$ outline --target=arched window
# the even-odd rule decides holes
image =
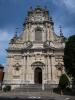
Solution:
[[[35,41],[42,41],[42,32],[41,28],[36,28],[35,31]]]

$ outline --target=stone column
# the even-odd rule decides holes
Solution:
[[[42,84],[46,83],[45,82],[45,68],[42,67]]]
[[[28,53],[27,60],[27,80],[30,84],[32,81],[32,72],[31,63],[31,59],[29,54]]]
[[[28,29],[28,41],[30,41],[30,37],[31,33],[30,30],[31,24],[29,22]]]
[[[23,63],[24,69],[24,82],[26,82],[26,68],[27,70],[26,59],[27,59],[25,55],[24,58],[24,65]]]
[[[48,54],[47,56],[47,84],[48,82],[49,77],[48,72],[49,72],[48,65]]]
[[[54,82],[55,82],[56,78],[55,80],[55,58],[52,54],[51,59],[51,80]],[[55,84],[56,83],[54,83],[54,84]]]
[[[24,78],[26,83],[27,79],[27,56],[24,57],[25,69],[25,78]]]
[[[47,55],[45,55],[45,83],[47,83],[48,76],[47,73]]]
[[[47,58],[48,60],[48,83],[50,83],[51,79],[51,65],[50,58],[49,54]]]
[[[26,39],[28,42],[28,25],[26,25]]]
[[[30,72],[31,74],[30,66],[29,53],[27,55],[27,65],[26,76],[26,80],[28,83],[29,85],[30,81]]]
[[[50,35],[49,37],[50,32],[49,34],[50,30],[49,32],[50,29],[49,24],[46,23],[46,30],[47,34],[46,32],[47,36],[47,40],[49,41]]]
[[[49,56],[47,54],[45,57],[45,82],[48,83],[49,79]]]
[[[51,33],[50,30],[50,26],[49,28],[49,42],[51,37],[50,35]]]
[[[52,57],[50,55],[49,59],[50,57],[50,66],[51,76],[51,80],[53,80],[53,74],[52,63]]]
[[[47,40],[49,40],[49,34],[48,23],[47,26]]]
[[[12,83],[13,78],[12,80],[13,76],[12,78],[13,74],[12,61],[12,56],[8,56],[7,63],[8,64],[7,67],[7,71],[4,76],[5,77],[4,81],[7,83],[10,83],[8,82]]]
[[[46,42],[47,40],[47,22],[46,24]]]

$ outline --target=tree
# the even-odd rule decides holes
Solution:
[[[71,35],[65,45],[64,54],[64,63],[65,69],[68,75],[74,77],[75,77],[75,35],[72,36]]]
[[[61,90],[61,95],[63,92],[62,91],[67,88],[70,84],[70,82],[67,76],[65,75],[67,74],[62,74],[60,77],[59,83],[59,87]]]

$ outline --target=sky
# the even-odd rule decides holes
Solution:
[[[26,15],[27,17],[27,12],[31,6],[34,8],[38,5],[40,5],[42,7],[48,6],[47,7],[49,11],[50,16],[52,16],[54,23],[54,29],[57,35],[58,33],[59,35],[59,28],[60,24],[62,26],[62,30],[65,37],[68,37],[72,35],[75,35],[75,0],[0,0],[0,64],[3,64],[5,67],[7,63],[6,61],[7,55],[6,49],[8,48],[8,44],[10,40],[14,35],[16,31],[16,28],[18,28],[17,33],[18,35],[22,33],[20,32],[23,31],[23,25]]]

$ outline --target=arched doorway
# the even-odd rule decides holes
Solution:
[[[35,84],[42,84],[42,69],[38,67],[37,67],[34,72],[34,80]]]

